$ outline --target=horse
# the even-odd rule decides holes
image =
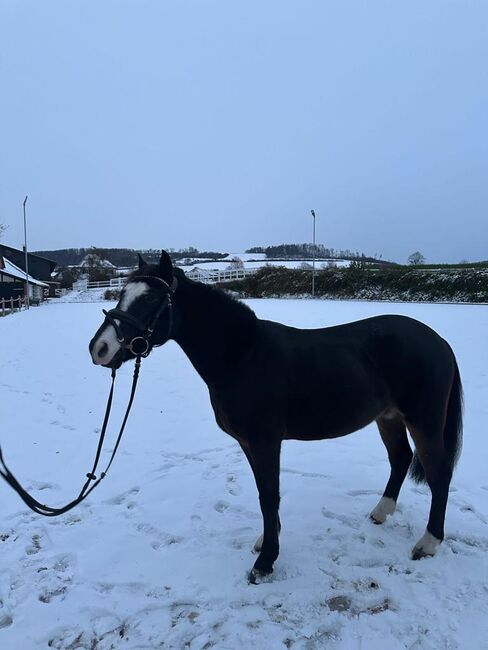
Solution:
[[[426,531],[412,549],[412,560],[434,555],[444,536],[444,523],[450,482],[462,441],[462,384],[456,359],[450,345],[428,326],[412,318],[396,315],[382,315],[338,326],[315,329],[301,329],[258,318],[248,306],[221,289],[190,280],[181,269],[174,267],[168,254],[163,250],[158,264],[147,264],[139,255],[139,266],[129,277],[116,308],[106,313],[106,318],[89,344],[93,363],[113,369],[132,358],[144,356],[170,339],[178,343],[206,384],[218,427],[238,441],[254,474],[263,520],[263,532],[254,545],[258,556],[247,578],[254,584],[272,572],[279,553],[280,520],[279,515],[280,448],[283,440],[322,440],[348,435],[376,420],[392,469],[382,497],[369,515],[374,523],[382,524],[395,510],[400,490],[409,470],[412,480],[427,483],[431,492],[431,506]],[[412,454],[408,431],[416,450]]]

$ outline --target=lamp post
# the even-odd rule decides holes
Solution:
[[[23,204],[24,229],[24,242],[25,264],[25,275],[26,279],[25,292],[26,308],[29,309],[30,305],[29,287],[29,283],[28,278],[29,278],[28,267],[27,239],[26,214],[26,205],[28,197],[26,194]]]
[[[311,214],[313,218],[313,253],[312,276],[312,297],[316,296],[315,295],[315,259],[316,255],[315,238],[315,225],[316,217],[315,212],[312,208],[311,213]]]

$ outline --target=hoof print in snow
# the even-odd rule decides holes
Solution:
[[[0,629],[8,627],[13,623],[13,618],[9,615],[2,615],[4,616],[0,616]]]
[[[57,597],[64,596],[67,588],[65,586],[55,589],[51,590],[47,590],[40,594],[38,598],[40,602],[46,603],[50,603],[52,599]]]
[[[41,550],[40,537],[37,533],[32,536],[32,544],[27,547],[26,550],[27,555],[32,555],[36,554]]]
[[[391,603],[387,597],[383,601],[373,606],[368,607],[368,608],[365,613],[374,614],[378,614],[388,610],[392,610],[393,608]]]
[[[326,603],[331,611],[341,612],[350,611],[352,602],[350,598],[346,596],[336,596],[327,600]]]

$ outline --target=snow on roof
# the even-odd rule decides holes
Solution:
[[[6,257],[2,257],[3,263],[3,268],[0,267],[0,272],[12,277],[20,279],[25,281],[26,275],[24,271],[9,261]],[[50,286],[46,283],[38,280],[29,275],[28,278],[29,283],[35,285],[44,287],[48,287]]]

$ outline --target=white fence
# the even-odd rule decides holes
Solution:
[[[93,288],[105,288],[118,289],[122,289],[126,282],[127,277],[117,277],[109,280],[96,282],[86,282],[86,288],[90,289]]]
[[[259,268],[238,268],[223,270],[209,269],[209,270],[199,267],[195,267],[190,271],[186,272],[187,277],[193,280],[208,284],[227,282],[244,278],[255,273]],[[95,288],[122,289],[126,282],[127,277],[117,277],[109,280],[96,282],[86,282],[85,288],[90,289]],[[80,288],[80,282],[77,282],[77,288]]]
[[[193,280],[208,284],[227,282],[242,279],[255,273],[258,269],[256,268],[237,268],[222,270],[207,270],[200,267],[196,267],[186,273],[187,277]]]

